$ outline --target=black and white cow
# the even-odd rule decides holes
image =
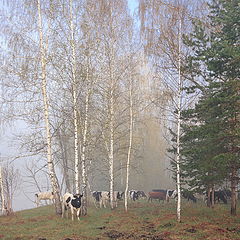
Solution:
[[[147,197],[144,191],[140,190],[130,190],[129,193],[129,198],[134,201],[135,201],[142,198],[147,198]]]
[[[146,200],[147,196],[144,191],[140,190],[138,191],[137,192],[138,198],[145,198]]]
[[[129,198],[133,201],[135,201],[139,199],[138,192],[137,190],[130,190],[129,193]]]
[[[79,219],[81,207],[81,198],[84,196],[81,194],[74,194],[74,195],[70,193],[65,193],[63,197],[62,208],[62,218],[64,218],[65,212],[66,210],[67,212],[67,219],[68,217],[68,213],[69,209],[71,210],[72,220],[73,221],[74,219],[74,215],[76,211],[77,220],[81,220]]]
[[[119,200],[123,200],[123,198],[124,192],[118,191],[114,191],[113,194],[113,203],[114,207],[117,207],[118,203]]]

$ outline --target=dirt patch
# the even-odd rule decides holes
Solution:
[[[193,228],[185,229],[186,232],[192,233],[196,233],[198,231],[196,229],[192,227]]]
[[[129,233],[123,232],[119,232],[115,230],[111,230],[111,231],[106,232],[102,235],[105,237],[107,237],[110,239],[117,239],[122,240],[126,239],[133,240],[171,240],[170,236],[170,232],[158,233],[144,232],[140,233],[136,232]]]
[[[115,230],[110,230],[112,231],[105,232],[104,235],[105,236],[109,237],[111,239],[118,239],[123,237],[124,235],[124,234]]]

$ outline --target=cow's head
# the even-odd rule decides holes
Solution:
[[[81,194],[76,194],[74,195],[73,196],[73,197],[71,201],[71,205],[76,208],[80,208],[81,206],[81,198],[84,196]]]
[[[124,192],[118,192],[117,194],[117,198],[118,200],[122,200],[123,198],[123,196]]]

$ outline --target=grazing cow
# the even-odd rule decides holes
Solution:
[[[189,201],[190,200],[194,202],[195,204],[197,201],[197,200],[192,191],[191,191],[184,189],[183,189],[181,193],[181,194],[183,197],[184,198],[188,200]]]
[[[177,190],[168,190],[170,189],[166,190],[167,191],[166,195],[166,199],[169,203],[169,199],[176,199],[177,195]]]
[[[67,212],[67,219],[68,217],[68,212],[69,208],[71,210],[72,220],[73,222],[74,218],[74,213],[76,212],[77,219],[80,220],[79,218],[80,214],[81,206],[81,198],[84,196],[81,194],[76,194],[74,195],[70,193],[65,193],[63,197],[62,208],[62,218],[64,218],[65,212],[66,210]]]
[[[138,192],[137,190],[131,190],[130,189],[129,194],[130,199],[134,201],[138,200],[139,197]]]
[[[52,192],[40,192],[35,194],[36,198],[36,201],[37,207],[39,206],[39,202],[42,200],[49,200],[53,202],[54,204],[54,193]]]
[[[177,191],[175,190],[171,190],[167,189],[169,190],[159,189],[153,189],[152,192],[155,192],[162,193],[162,197],[163,196],[165,195],[165,199],[168,203],[169,201],[169,199],[175,199],[177,196]]]
[[[138,198],[147,198],[146,193],[145,195],[144,191],[137,191]]]
[[[158,199],[160,203],[160,200],[164,200],[162,201],[166,200],[166,192],[160,191],[156,191],[154,192],[149,192],[148,195],[148,202],[151,200],[152,203],[152,199]]]

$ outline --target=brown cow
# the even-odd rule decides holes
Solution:
[[[149,192],[148,194],[149,198],[148,196],[148,202],[151,200],[152,203],[152,199],[158,199],[160,203],[160,200],[167,200],[166,193],[167,192]]]

